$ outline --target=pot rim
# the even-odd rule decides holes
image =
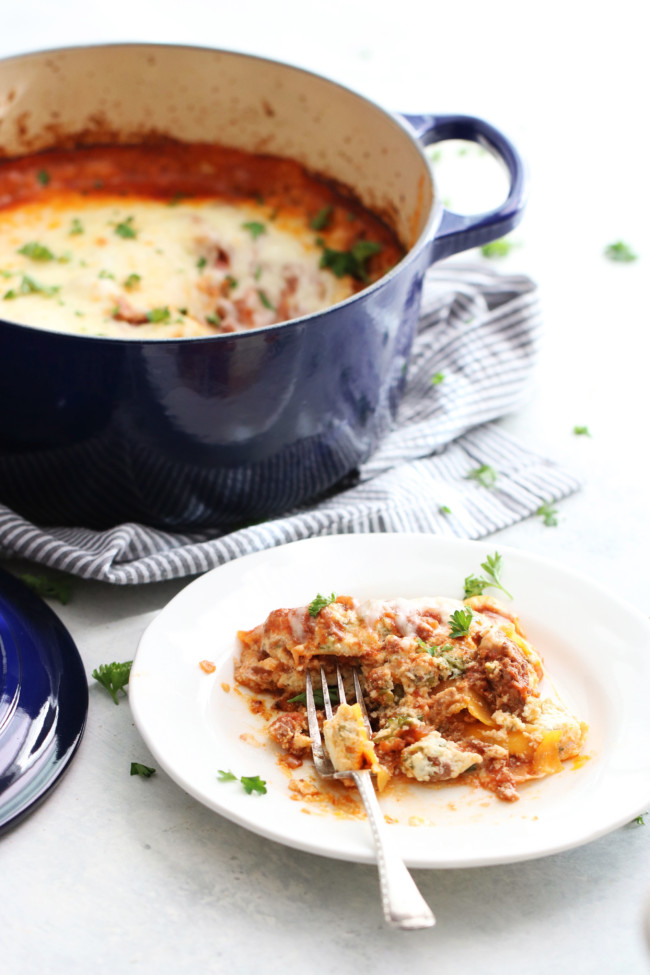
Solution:
[[[265,334],[289,328],[307,326],[316,319],[321,319],[329,313],[356,303],[389,283],[409,265],[434,238],[442,218],[443,206],[439,196],[432,165],[424,151],[424,146],[416,136],[408,122],[397,113],[392,113],[371,99],[348,86],[319,73],[290,63],[259,55],[202,45],[139,41],[114,41],[71,45],[29,51],[0,58],[0,64],[83,50],[145,48],[157,50],[173,49],[224,55],[273,65],[314,78],[349,94],[377,110],[409,139],[419,154],[430,183],[433,201],[425,224],[418,238],[406,251],[402,259],[376,281],[356,293],[321,310],[282,322],[243,331],[206,336],[127,338],[65,332],[8,320],[0,315],[0,324],[72,341],[87,340],[114,345],[137,346],[165,346],[175,344],[241,341],[252,334]]]

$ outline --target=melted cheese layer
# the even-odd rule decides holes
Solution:
[[[94,197],[68,191],[56,197],[0,212],[0,317],[57,331],[122,338],[170,338],[209,335],[260,327],[317,312],[348,297],[357,289],[351,276],[338,277],[319,266],[323,254],[314,234],[297,213],[278,214],[268,207],[247,201],[124,199],[123,195]]]

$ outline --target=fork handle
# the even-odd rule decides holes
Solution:
[[[402,859],[396,851],[387,829],[375,792],[370,772],[355,772],[351,773],[362,799],[372,831],[376,849],[383,912],[385,919],[390,925],[403,929],[411,930],[432,927],[435,923],[435,917],[416,886]]]

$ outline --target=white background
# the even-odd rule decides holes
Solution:
[[[559,526],[551,528],[535,517],[494,537],[499,542],[554,558],[588,574],[650,615],[648,567],[648,403],[650,332],[647,291],[648,239],[647,35],[641,2],[437,2],[347,0],[257,2],[89,2],[21,0],[1,10],[0,56],[69,44],[121,40],[195,43],[264,55],[314,70],[354,88],[392,111],[481,115],[508,134],[529,161],[531,198],[524,221],[512,236],[518,245],[500,267],[529,274],[541,284],[546,343],[529,405],[504,423],[523,440],[584,478],[584,489],[559,505]],[[119,708],[94,684],[88,729],[79,754],[61,786],[41,809],[0,842],[4,970],[9,973],[168,972],[358,972],[449,972],[470,968],[488,973],[648,971],[642,932],[643,907],[650,888],[650,827],[626,827],[584,848],[527,864],[459,871],[418,872],[418,882],[440,917],[435,931],[404,935],[381,928],[373,868],[329,862],[254,837],[197,805],[161,774],[148,782],[127,776],[130,760],[148,761],[125,704]],[[183,584],[175,583],[128,591],[78,582],[72,604],[58,610],[80,647],[89,674],[101,661],[130,658],[147,621]],[[475,198],[476,187],[463,188],[463,161],[448,151],[439,166],[442,196]],[[604,246],[620,238],[640,255],[634,264],[612,264],[603,257]],[[589,426],[591,438],[574,436],[575,424]]]

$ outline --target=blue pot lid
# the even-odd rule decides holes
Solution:
[[[48,795],[73,758],[84,731],[88,707],[88,685],[82,661],[74,641],[55,613],[36,595],[11,575],[0,571],[0,832],[15,825]]]

